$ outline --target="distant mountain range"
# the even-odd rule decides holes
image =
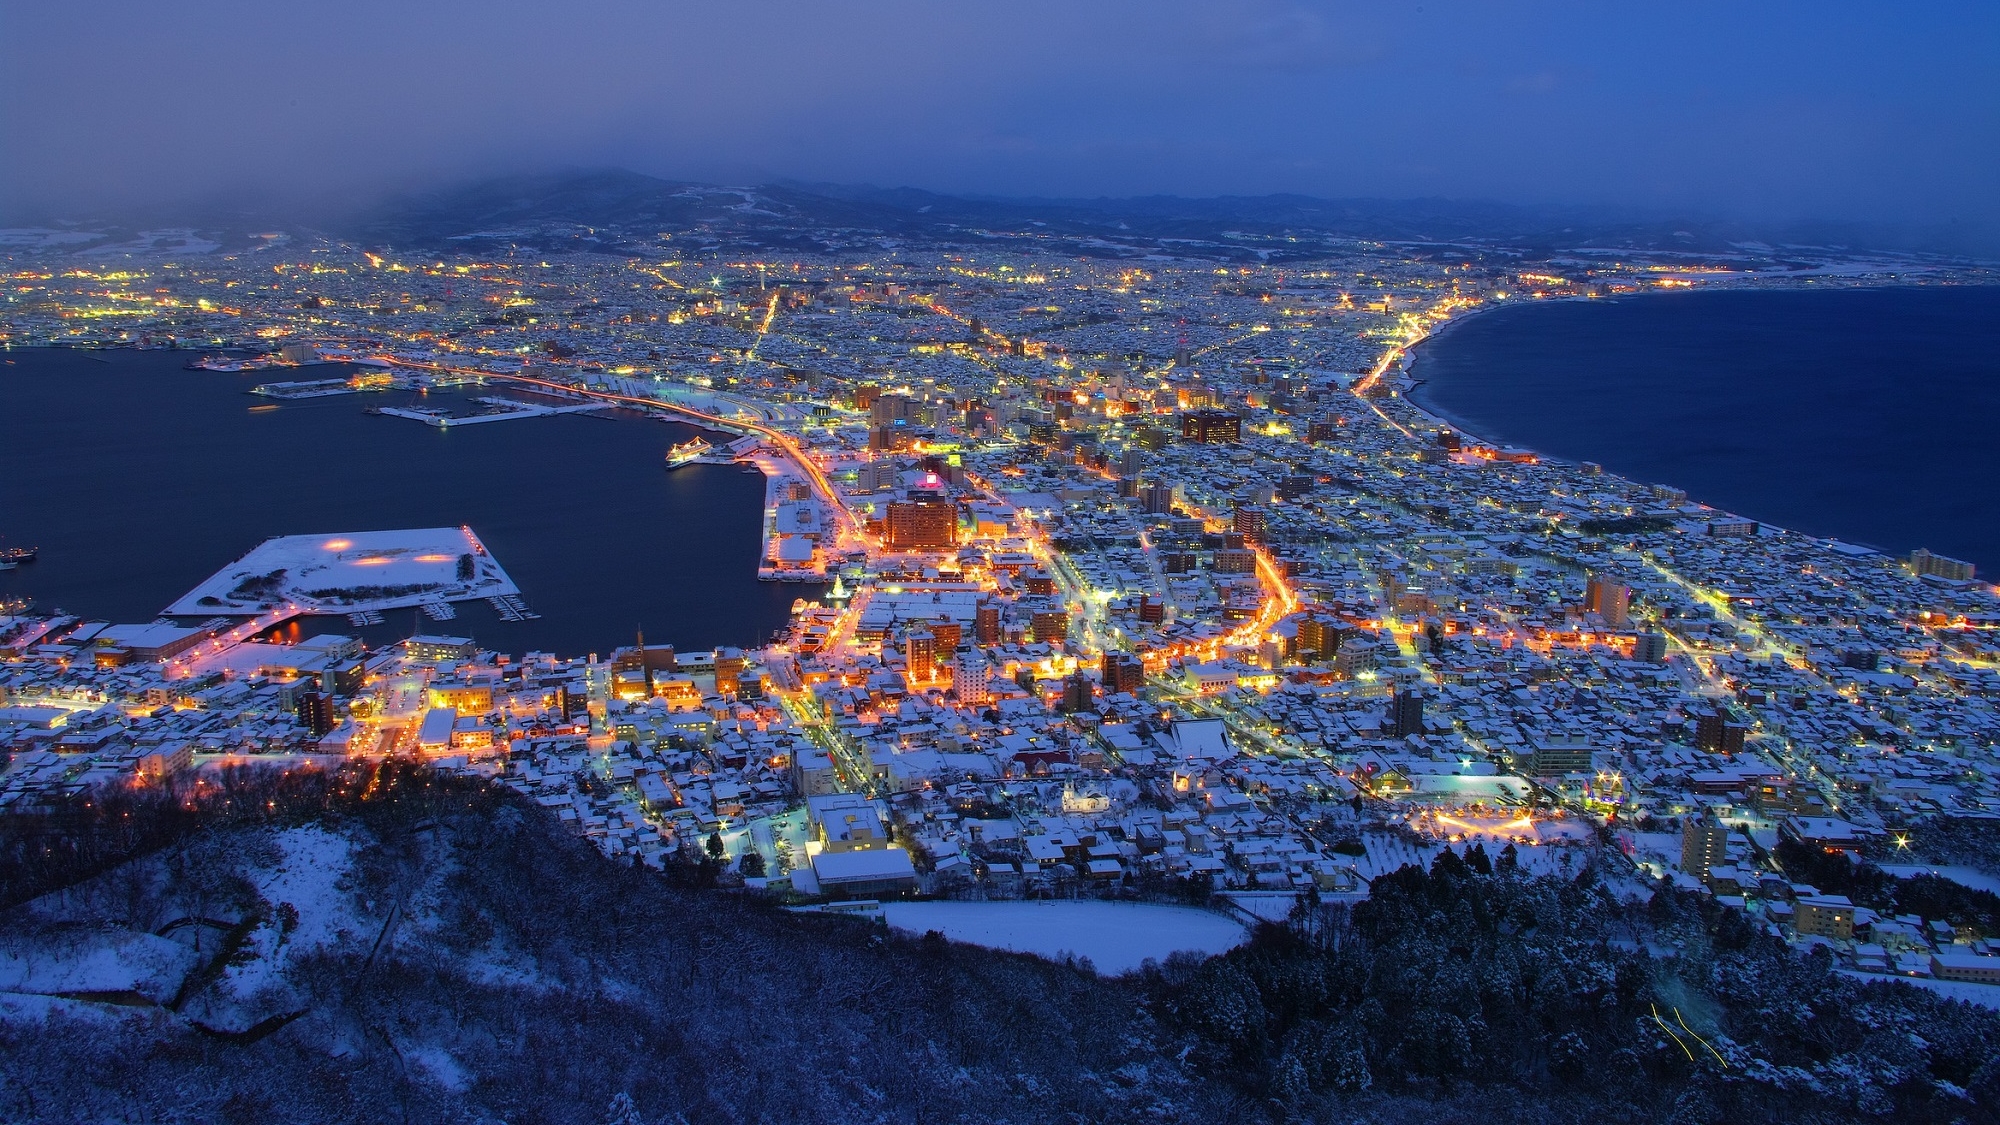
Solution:
[[[0,233],[0,243],[75,250],[120,244],[145,228],[186,230],[225,247],[277,230],[387,249],[492,253],[498,249],[653,254],[681,246],[702,253],[878,250],[886,243],[950,244],[1044,255],[1138,258],[1153,256],[1253,262],[1311,259],[1362,241],[1404,244],[1414,253],[1496,254],[1533,260],[1585,248],[1724,259],[1776,260],[1885,253],[1956,256],[2000,252],[1988,232],[1956,224],[1924,228],[1837,222],[1758,223],[1677,217],[1600,207],[1534,207],[1436,198],[1327,200],[1298,195],[1060,199],[954,196],[915,189],[791,182],[739,187],[666,180],[615,168],[498,178],[393,198],[303,224],[267,207],[151,217],[145,222],[41,221],[42,235]]]

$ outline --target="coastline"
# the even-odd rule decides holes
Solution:
[[[1598,297],[1576,295],[1500,301],[1492,299],[1449,319],[1417,339],[1399,347],[1404,359],[1398,366],[1408,387],[1398,394],[1417,413],[1474,441],[1496,448],[1516,448],[1531,451],[1541,460],[1564,464],[1580,463],[1571,459],[1553,456],[1540,449],[1496,440],[1456,417],[1425,393],[1429,384],[1420,371],[1418,361],[1423,358],[1422,349],[1444,338],[1452,330],[1479,317],[1511,309],[1566,303],[1624,304],[1677,295],[1727,293],[1766,293],[1888,291],[1971,288],[2000,288],[2000,281],[1867,283],[1811,288],[1810,283],[1817,277],[1770,279],[1795,281],[1799,284],[1761,285],[1708,284],[1680,290],[1643,291]],[[1826,275],[1829,280],[1839,279],[1841,275]]]
[[[1476,318],[1504,309],[1521,306],[1499,302],[1488,302],[1449,319],[1417,340],[1403,347],[1404,362],[1400,365],[1408,385],[1406,390],[1399,390],[1398,395],[1414,412],[1435,423],[1438,428],[1448,428],[1480,444],[1500,448],[1504,445],[1480,433],[1422,394],[1428,384],[1419,372],[1418,363],[1422,356],[1420,349],[1441,339],[1451,331]],[[1535,450],[1537,457],[1547,460],[1561,460],[1546,457],[1540,450]],[[1565,301],[1579,300],[1583,298],[1559,298]]]
[[[1684,290],[1631,293],[1593,299],[1579,296],[1485,303],[1449,318],[1418,339],[1402,347],[1403,357],[1391,370],[1397,395],[1411,413],[1431,425],[1450,428],[1471,441],[1495,448],[1532,452],[1538,460],[1561,465],[1601,464],[1593,459],[1579,456],[1551,456],[1533,441],[1507,441],[1441,403],[1438,384],[1428,376],[1434,355],[1424,349],[1447,336],[1457,326],[1494,310],[1580,300],[1626,303],[1642,298],[1730,293],[1795,294],[1819,292],[1894,293],[1917,290],[1995,290],[1993,283],[1925,280],[1921,282],[1836,285],[1723,285]],[[1725,513],[1752,520],[1775,533],[1786,533],[1825,543],[1859,547],[1893,557],[1916,547],[1934,545],[1937,525],[1927,520],[1913,527],[1845,527],[1821,513],[1789,509],[1812,507],[1804,497],[1741,495],[1721,506],[1707,498],[1717,494],[1717,481],[1679,482],[1671,468],[1618,469],[1603,463],[1603,472],[1639,484],[1666,478],[1689,492],[1688,502],[1717,513]],[[1978,550],[1960,546],[1957,556],[1987,562]],[[1753,513],[1771,511],[1774,507],[1785,514],[1769,520]],[[1801,524],[1821,530],[1800,530]]]

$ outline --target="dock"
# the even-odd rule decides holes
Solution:
[[[556,415],[593,413],[607,408],[603,403],[585,403],[562,406],[545,406],[494,396],[484,396],[475,401],[505,408],[491,413],[456,416],[442,409],[419,407],[381,407],[375,412],[383,415],[410,419],[445,429],[477,424]]]

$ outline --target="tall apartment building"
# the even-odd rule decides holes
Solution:
[[[1608,627],[1623,628],[1629,621],[1630,588],[1603,575],[1592,573],[1587,580],[1584,608],[1586,612],[1597,614]]]
[[[976,706],[990,701],[991,664],[984,653],[969,646],[956,651],[951,669],[953,689],[961,704]]]
[[[1106,694],[1130,693],[1135,694],[1143,687],[1144,678],[1143,665],[1139,658],[1128,653],[1104,652],[1100,670]]]
[[[1683,828],[1681,866],[1684,872],[1698,879],[1706,880],[1710,868],[1728,864],[1726,850],[1729,830],[1713,818],[1705,818],[1687,825]]]
[[[1424,712],[1425,697],[1421,687],[1399,687],[1393,692],[1389,716],[1389,732],[1391,736],[1400,738],[1425,733]]]
[[[1916,549],[1910,556],[1909,564],[1914,573],[1920,576],[1934,576],[1954,581],[1971,581],[1976,573],[1976,564],[1932,553],[1926,549]]]

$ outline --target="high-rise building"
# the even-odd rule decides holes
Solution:
[[[909,678],[914,683],[928,683],[935,677],[938,652],[937,638],[928,629],[918,628],[905,634],[904,641],[905,656]]]
[[[1247,506],[1234,511],[1233,525],[1235,532],[1243,536],[1248,543],[1263,543],[1266,539],[1268,531],[1268,520],[1266,511],[1261,507]]]
[[[1083,673],[1079,671],[1065,678],[1063,688],[1061,710],[1066,713],[1074,714],[1095,711],[1091,680]]]
[[[1139,496],[1143,510],[1149,514],[1171,514],[1173,509],[1174,489],[1173,484],[1155,481],[1142,486],[1139,491]]]
[[[297,717],[315,738],[323,737],[336,728],[337,722],[332,698],[324,693],[313,691],[299,693],[296,700]]]
[[[984,602],[976,606],[974,613],[974,640],[976,644],[984,646],[998,644],[1003,640],[1000,606],[990,602]]]
[[[1034,641],[1059,646],[1066,640],[1069,616],[1065,610],[1039,610],[1032,614],[1030,625]]]
[[[1350,630],[1336,619],[1318,614],[1309,614],[1298,621],[1296,647],[1302,659],[1322,661],[1331,659]]]
[[[991,665],[985,654],[977,649],[968,646],[959,649],[955,654],[952,670],[952,687],[961,704],[975,706],[989,702],[991,697],[990,687]]]
[[[901,394],[879,394],[870,405],[871,420],[875,426],[886,427],[905,421],[909,418],[913,400]]]
[[[1691,821],[1683,827],[1681,865],[1683,872],[1699,879],[1706,880],[1711,867],[1727,865],[1727,843],[1729,830],[1712,817],[1705,817],[1697,821]]]
[[[1132,654],[1108,651],[1103,654],[1100,672],[1106,694],[1117,694],[1122,693],[1137,694],[1144,685],[1144,673],[1142,660]]]
[[[1747,725],[1732,721],[1724,711],[1718,709],[1710,713],[1699,716],[1696,723],[1696,746],[1700,749],[1728,755],[1742,753],[1747,732]]]
[[[940,661],[958,648],[963,639],[964,627],[958,622],[947,617],[940,616],[925,626],[936,639],[936,649]]]
[[[1389,732],[1392,737],[1401,738],[1424,733],[1424,693],[1420,686],[1400,686],[1393,692],[1389,716]]]
[[[1608,627],[1621,628],[1628,623],[1629,615],[1630,588],[1599,574],[1590,574],[1587,580],[1584,607],[1586,612],[1597,614]]]
[[[1234,443],[1241,440],[1241,416],[1228,411],[1213,409],[1192,410],[1181,415],[1181,435],[1183,440],[1205,444]]]
[[[1595,746],[1587,736],[1552,734],[1533,738],[1528,758],[1530,767],[1537,776],[1550,777],[1592,772],[1594,765]]]
[[[1668,649],[1667,638],[1663,633],[1653,632],[1647,632],[1636,635],[1633,653],[1634,660],[1650,663],[1664,663],[1667,658]]]
[[[893,501],[887,505],[885,524],[885,542],[890,550],[948,549],[956,543],[957,509],[947,498],[921,495],[909,501]]]
[[[1971,581],[1974,577],[1977,567],[1972,563],[1935,554],[1925,549],[1918,549],[1912,552],[1909,562],[1913,572],[1920,576],[1934,576],[1953,581]]]
[[[1256,572],[1256,553],[1252,550],[1241,548],[1217,550],[1214,557],[1214,569],[1216,573],[1231,574],[1250,574]]]

